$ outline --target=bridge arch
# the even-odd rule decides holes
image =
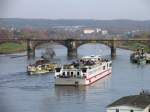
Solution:
[[[97,41],[99,42],[95,41],[88,41],[86,42],[78,42],[77,44],[77,48],[78,48],[83,45],[90,44],[94,44],[92,45],[96,44],[99,44],[104,45],[110,47],[110,43],[108,42],[101,42]]]
[[[105,44],[99,43],[100,42],[96,43],[92,43],[88,42],[88,43],[81,44],[79,47],[78,45],[77,52],[79,55],[110,55],[111,51],[110,46],[109,46]]]
[[[39,56],[38,57],[42,55],[42,53],[44,53],[46,48],[48,48],[45,46],[52,46],[52,48],[54,51],[57,57],[58,56],[67,56],[67,48],[68,50],[67,46],[62,43],[56,42],[38,42],[40,43],[35,43],[34,46],[35,56]],[[43,45],[43,48],[41,49],[36,49],[41,46]]]
[[[78,41],[76,45],[77,48],[85,44],[91,43],[95,44],[99,44],[104,45],[109,47],[111,49],[108,51],[112,51],[110,53],[112,58],[114,59],[116,56],[116,51],[115,42],[113,40],[109,41],[105,40],[107,41],[101,40],[103,41],[98,41],[94,40],[96,41],[92,40],[88,40],[86,41]]]
[[[67,47],[64,42],[59,42],[49,41],[45,42],[46,41],[42,42],[37,42],[33,43],[33,48],[35,48],[35,49],[39,46],[41,46],[45,44],[51,44],[55,45],[55,44],[57,45],[61,45],[67,48]]]

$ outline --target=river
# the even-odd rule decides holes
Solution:
[[[131,51],[121,49],[117,49],[117,58],[113,62],[112,67],[113,67],[112,71],[112,75],[106,77],[89,86],[85,87],[58,87],[54,86],[54,74],[52,73],[44,75],[29,76],[26,72],[26,66],[35,60],[27,60],[27,57],[22,57],[14,58],[10,55],[1,55],[0,58],[0,112],[106,112],[106,106],[121,97],[129,95],[138,94],[143,89],[150,89],[150,65],[141,65],[141,66],[134,64],[130,64],[129,58]],[[78,50],[79,57],[85,55],[101,54],[102,56],[106,56],[110,55],[110,49],[106,46],[101,45],[97,44],[93,45],[94,44],[88,44],[81,46]],[[70,62],[70,60],[66,57],[67,53],[67,49],[64,47],[58,45],[53,47],[56,53],[55,60],[61,64]],[[37,49],[36,52],[36,59],[38,59],[43,51],[43,49]],[[19,53],[20,56],[26,53]]]

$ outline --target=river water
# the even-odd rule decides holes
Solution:
[[[106,112],[106,106],[117,99],[123,96],[137,94],[143,89],[150,89],[150,65],[141,65],[131,64],[129,60],[129,56],[131,51],[121,49],[117,49],[117,58],[113,62],[112,67],[113,67],[112,71],[112,75],[106,77],[89,86],[85,87],[58,87],[54,86],[54,74],[52,73],[44,75],[29,76],[26,72],[26,66],[35,60],[27,60],[27,57],[22,57],[14,58],[10,55],[1,55],[0,58],[0,112]],[[110,55],[110,49],[105,46],[97,44],[93,45],[94,44],[88,44],[81,46],[78,50],[79,57],[85,55],[101,54],[102,56],[106,56]],[[56,53],[55,61],[62,63],[67,63],[72,61],[66,57],[67,53],[67,48],[58,45],[53,47]],[[36,52],[36,59],[38,59],[43,51],[43,49],[37,49]],[[26,53],[24,53],[18,53],[22,55]]]

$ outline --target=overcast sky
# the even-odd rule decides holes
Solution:
[[[124,19],[143,20],[150,20],[150,0],[0,0],[0,17],[19,18],[36,18],[55,19],[98,19],[102,20],[109,19]]]

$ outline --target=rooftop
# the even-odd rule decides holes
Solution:
[[[139,94],[141,95],[137,95],[127,96],[123,97],[118,100],[107,106],[109,109],[109,107],[120,106],[131,106],[141,108],[143,109],[149,105],[150,105],[150,95],[144,94]]]

